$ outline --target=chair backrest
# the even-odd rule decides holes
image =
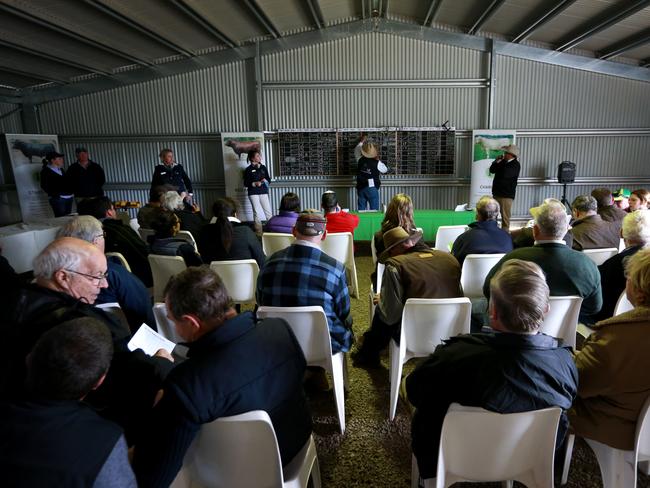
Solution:
[[[251,487],[268,488],[279,488],[283,486],[283,472],[277,440],[270,418],[265,411],[256,410],[234,416],[219,418],[202,426],[192,446],[187,452],[184,464],[188,467],[193,482],[197,481],[203,486],[237,488]]]
[[[291,234],[279,233],[272,233],[264,232],[262,235],[262,243],[263,251],[266,256],[269,256],[279,251],[288,247],[295,241],[295,237]]]
[[[450,252],[453,244],[457,237],[464,233],[467,228],[467,225],[453,225],[449,226],[439,226],[436,233],[435,244],[434,248],[444,252]]]
[[[332,356],[331,343],[327,319],[324,311],[321,306],[287,307],[279,307],[263,306],[258,309],[257,314],[258,318],[275,317],[283,318],[289,325],[293,331],[296,338],[302,349],[308,364],[320,364],[327,360]]]
[[[328,233],[325,239],[321,243],[321,250],[333,258],[349,267],[351,261],[354,262],[353,251],[353,237],[351,232],[344,232],[342,233]]]
[[[608,259],[618,253],[618,248],[598,248],[596,249],[584,249],[582,252],[585,254],[598,266],[604,263]]]
[[[619,315],[623,313],[633,309],[635,307],[631,303],[627,297],[625,289],[619,297],[615,306],[614,312],[614,316]]]
[[[154,230],[140,227],[139,229],[138,227],[138,232],[142,240],[148,245],[149,245],[149,237],[153,236],[154,234]]]
[[[383,276],[385,269],[385,264],[379,263],[377,263],[376,280],[375,291],[376,293],[380,293],[383,280]]]
[[[230,297],[237,303],[245,303],[255,301],[255,294],[257,279],[259,272],[259,267],[257,263],[254,259],[248,259],[246,260],[220,261],[215,261],[211,262],[210,266],[221,278],[227,290]]]
[[[371,255],[373,264],[377,263],[378,258],[377,256],[377,252],[376,248],[374,235],[373,235],[370,240]]]
[[[158,333],[169,340],[177,344],[185,341],[177,333],[174,323],[167,317],[167,311],[165,303],[158,302],[154,304],[153,311]]]
[[[619,241],[619,245],[618,250],[620,252],[624,251],[626,247],[624,238],[621,237]]]
[[[636,461],[650,459],[650,398],[649,396],[641,410],[641,411],[637,421],[635,439],[635,455]]]
[[[578,296],[551,296],[549,301],[550,309],[540,329],[541,332],[554,337],[563,339],[564,343],[574,348],[576,344],[576,331],[580,309],[583,299]]]
[[[461,334],[466,334],[470,332],[471,311],[472,307],[469,298],[462,297],[458,298],[430,299],[421,299],[411,298],[407,300],[403,310],[402,319],[400,345],[404,342],[407,356],[414,357],[421,357],[432,353],[443,340]]]
[[[164,299],[163,293],[166,285],[171,277],[185,270],[187,267],[183,258],[179,256],[170,256],[149,254],[148,259],[152,272],[154,287],[154,302],[162,302]]]
[[[490,271],[505,254],[501,253],[499,254],[471,254],[467,255],[463,263],[461,274],[461,283],[463,290],[465,296],[471,298],[479,298],[483,297],[483,285],[487,276]]]
[[[131,218],[129,221],[129,225],[134,231],[138,232],[140,227],[140,225],[138,222],[137,218]]]
[[[117,258],[122,265],[123,266],[131,273],[131,269],[129,264],[124,255],[118,252],[108,252],[104,254],[108,257],[113,257]]]
[[[553,465],[556,435],[561,409],[557,407],[519,413],[501,414],[474,407],[466,407],[456,404],[451,404],[443,423],[438,459],[437,487],[446,487],[460,480],[491,481],[518,480],[530,487],[553,486]]]
[[[181,239],[183,239],[193,246],[195,251],[198,253],[198,249],[197,244],[195,240],[190,231],[184,230],[180,230],[175,237]]]

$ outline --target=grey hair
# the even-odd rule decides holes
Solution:
[[[520,333],[536,332],[541,325],[548,310],[550,293],[543,270],[535,263],[518,259],[513,259],[505,262],[501,268],[490,281],[490,300],[497,313],[501,323],[511,332]]]
[[[496,220],[499,214],[500,210],[500,206],[498,202],[493,198],[488,196],[483,196],[478,200],[476,207],[476,213],[483,221]]]
[[[166,191],[161,197],[161,206],[166,209],[173,212],[173,211],[183,209],[183,200],[181,196],[175,191]]]
[[[565,206],[560,201],[553,199],[547,199],[541,206],[536,218],[535,222],[542,234],[557,239],[561,239],[567,233],[568,225],[566,210]]]
[[[65,269],[77,270],[82,260],[86,256],[83,252],[63,246],[54,245],[56,240],[43,250],[33,261],[33,272],[35,278],[47,279],[51,279],[58,270]]]
[[[103,233],[103,228],[101,222],[93,216],[87,215],[78,216],[67,223],[58,231],[57,238],[64,237],[74,237],[88,242],[93,243],[97,237]]]
[[[650,210],[642,209],[633,212],[624,217],[622,224],[622,232],[623,238],[631,243],[644,246],[650,244]]]
[[[597,202],[595,198],[589,195],[580,195],[575,198],[571,205],[572,209],[573,209],[582,213],[590,212],[591,211],[596,212],[598,208]]]

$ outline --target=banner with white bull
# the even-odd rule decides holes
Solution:
[[[493,161],[499,156],[503,154],[503,147],[516,143],[516,130],[485,130],[473,130],[472,137],[472,149],[471,182],[470,189],[469,208],[473,209],[480,198],[484,196],[492,196],[492,183],[494,175],[489,173],[489,168]]]
[[[239,210],[238,215],[241,221],[250,221],[254,220],[252,207],[243,180],[244,171],[248,165],[247,156],[249,151],[253,150],[257,150],[261,152],[264,147],[264,134],[261,132],[242,132],[238,133],[221,133],[226,195],[234,199],[238,204]],[[266,158],[262,152],[262,164],[265,164]],[[267,167],[270,173],[271,168]]]
[[[49,204],[47,194],[40,188],[40,178],[42,167],[42,161],[48,152],[59,151],[58,135],[24,134],[5,134],[6,140],[23,221],[28,223],[53,218],[54,214]]]

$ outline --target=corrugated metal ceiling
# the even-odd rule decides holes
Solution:
[[[650,60],[650,0],[402,0],[390,2],[386,0],[0,0],[0,86],[16,89],[28,88],[47,83],[68,84],[94,75],[109,76],[130,66],[157,66],[169,61],[194,57],[211,51],[238,48],[256,40],[280,38],[291,34],[374,17],[512,41],[595,57],[608,55],[610,60],[647,67]]]

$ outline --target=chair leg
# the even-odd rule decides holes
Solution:
[[[626,451],[616,449],[596,441],[589,439],[585,439],[587,443],[593,451],[596,456],[600,470],[603,482],[603,488],[634,488],[636,485],[636,467],[625,460]]]
[[[332,371],[331,371],[333,383],[334,396],[338,415],[341,435],[345,433],[345,408],[344,404],[345,400],[344,395],[344,353],[338,353],[332,356]]]
[[[400,358],[399,350],[399,346],[396,346],[392,339],[389,344],[390,366],[390,395],[389,414],[389,418],[392,422],[395,416],[398,399],[399,388],[403,365]]]
[[[561,481],[561,485],[565,485],[568,480],[568,475],[572,456],[573,446],[574,448],[575,435],[569,434],[566,441],[566,446],[564,459],[562,469]]]
[[[313,464],[310,476],[310,478],[312,482],[312,488],[321,488],[321,478],[319,464],[318,457],[316,457]]]
[[[419,488],[419,471],[417,463],[417,461],[414,455],[412,453],[411,472],[411,488]]]

